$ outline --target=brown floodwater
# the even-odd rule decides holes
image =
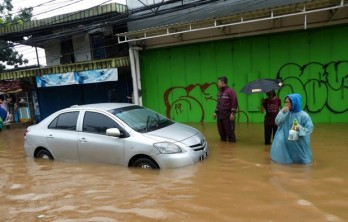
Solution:
[[[348,215],[348,141],[348,124],[316,124],[311,139],[311,144],[313,155],[313,165],[281,165],[270,162],[269,147],[263,144],[263,124],[236,124],[237,143],[231,144],[219,141],[215,124],[190,124],[203,132],[209,142],[210,154],[207,159],[192,166],[177,169],[159,170],[144,170],[111,165],[52,161],[27,158],[23,150],[23,136],[24,128],[8,129],[0,132],[0,221],[24,221],[85,222],[94,221],[98,222],[147,221],[187,221],[192,222],[219,221],[348,221]]]

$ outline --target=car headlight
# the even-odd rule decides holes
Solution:
[[[158,142],[160,143],[155,143],[153,144],[155,148],[157,148],[160,153],[165,154],[181,153],[182,151],[182,149],[177,145],[173,143],[169,142]]]

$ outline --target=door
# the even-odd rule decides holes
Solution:
[[[125,139],[120,137],[114,137],[105,135],[108,128],[117,128],[123,130],[119,124],[115,122],[112,118],[102,113],[90,111],[86,111],[84,115],[82,132],[79,133],[78,138],[78,148],[80,159],[81,161],[94,162],[99,162],[113,164],[124,165],[124,151]]]
[[[76,129],[77,119],[79,114],[78,110],[73,112],[69,112],[63,113],[59,115],[49,124],[47,134],[46,136],[48,147],[55,160],[68,160],[77,161],[79,160],[77,146],[77,134]]]

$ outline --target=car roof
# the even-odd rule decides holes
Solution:
[[[67,109],[72,109],[76,108],[80,110],[83,109],[96,109],[105,110],[109,110],[126,107],[131,106],[136,106],[135,104],[127,103],[97,103],[93,104],[77,105],[74,105]]]

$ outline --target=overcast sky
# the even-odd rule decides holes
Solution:
[[[13,14],[16,14],[20,8],[33,7],[33,19],[41,19],[61,14],[64,14],[89,8],[102,4],[115,3],[126,4],[126,0],[11,0],[14,7]],[[37,65],[37,60],[35,51],[34,47],[20,45],[15,48],[19,53],[23,54],[24,58],[29,59],[29,65]],[[43,50],[39,49],[38,51],[39,55],[39,61],[40,65],[46,65],[45,55]]]
[[[126,4],[126,0],[12,0],[12,3],[15,9],[14,11],[18,10],[19,8],[32,7],[34,8],[33,13],[33,19],[40,19],[54,16],[56,15],[68,13],[93,7],[98,5],[111,3],[115,3]]]

